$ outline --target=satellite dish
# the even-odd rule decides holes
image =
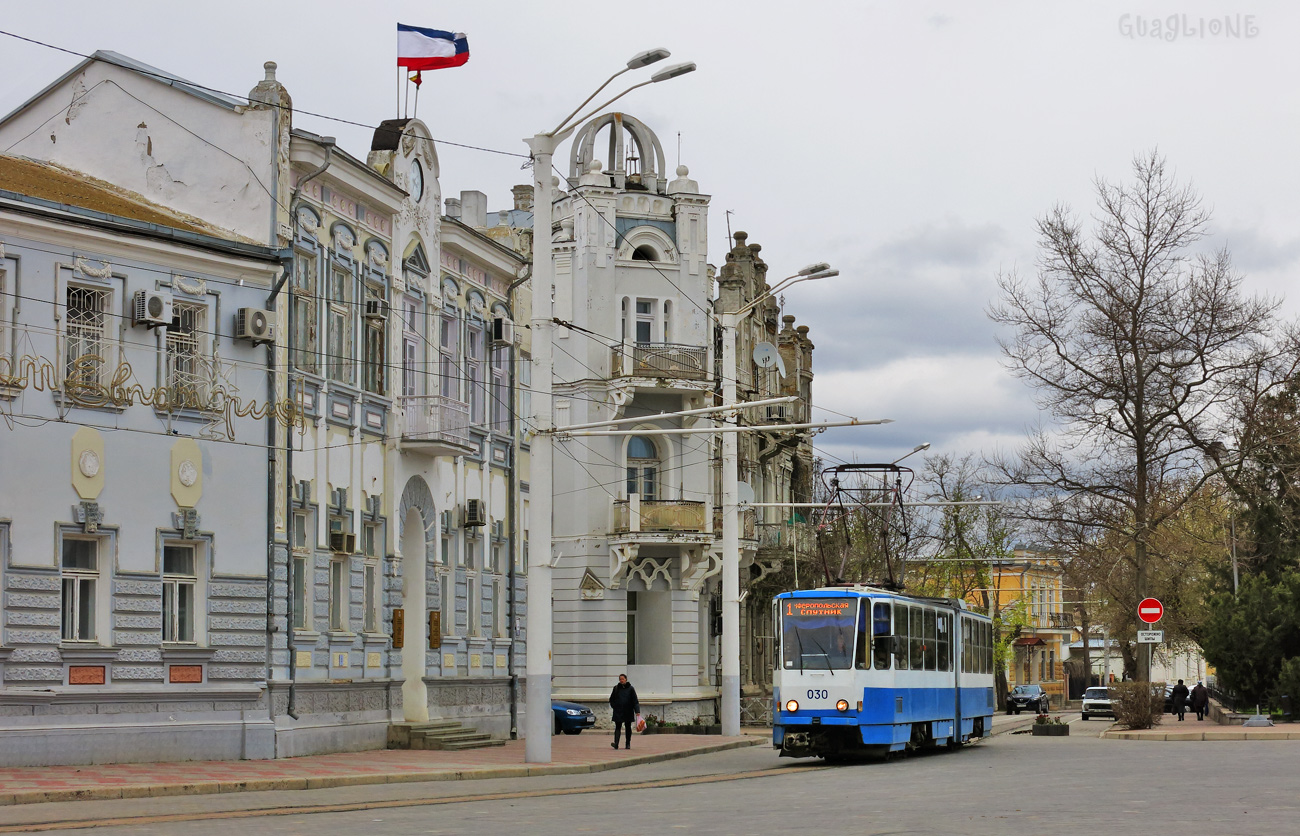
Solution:
[[[737,495],[739,505],[751,505],[755,500],[755,492],[752,486],[743,481],[739,481]]]
[[[768,342],[760,342],[755,347],[753,353],[753,359],[756,365],[766,369],[776,366],[780,361],[779,353],[774,345]]]

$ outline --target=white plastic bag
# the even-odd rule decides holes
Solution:
[[[638,732],[644,732],[646,725],[643,715],[638,713],[635,720],[635,730]]]

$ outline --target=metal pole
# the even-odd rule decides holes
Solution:
[[[721,731],[724,736],[739,736],[740,728],[739,551],[740,512],[738,497],[738,438],[735,432],[727,432],[722,437],[722,500],[723,504],[722,587],[723,617],[721,699]],[[722,374],[724,403],[735,403],[737,398],[736,364],[737,314],[725,312],[722,316],[723,340]]]
[[[552,427],[552,386],[553,364],[552,331],[554,272],[552,256],[552,213],[554,197],[551,172],[553,152],[559,140],[553,135],[539,134],[527,141],[533,156],[534,195],[533,292],[531,318],[534,422],[537,429],[530,451],[531,488],[530,493],[529,538],[538,547],[529,551],[534,556],[527,568],[526,633],[525,762],[546,764],[552,761],[552,729],[551,696],[552,686],[552,463],[553,447],[552,436],[544,431]]]
[[[1103,652],[1104,666],[1103,685],[1109,685],[1110,679],[1110,659],[1108,633],[1108,628],[1103,628]]]

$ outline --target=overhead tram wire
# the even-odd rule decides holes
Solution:
[[[169,74],[132,67],[123,67],[133,72],[168,83],[178,82],[192,88],[251,103],[248,96],[229,92],[183,79]],[[286,108],[282,105],[268,102],[259,104],[276,109],[286,109],[293,113],[374,131],[380,128],[357,121],[293,107]],[[4,30],[0,30],[1,35],[88,60],[102,60],[90,55]],[[516,158],[530,159],[530,155],[517,152],[512,152],[430,137],[429,142]],[[412,138],[422,140],[422,136]],[[103,62],[113,64],[110,60]]]

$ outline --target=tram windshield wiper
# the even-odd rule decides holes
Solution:
[[[829,655],[815,638],[815,637],[810,636],[810,640],[813,641],[820,655],[825,659],[826,669],[830,671],[832,676],[834,675],[833,661]]]

